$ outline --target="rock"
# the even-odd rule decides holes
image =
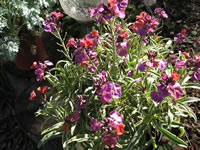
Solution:
[[[88,22],[92,20],[90,17],[89,13],[88,12],[88,8],[94,8],[98,5],[101,0],[59,0],[59,1],[61,5],[61,6],[66,14],[80,22]],[[107,1],[107,0],[103,0],[105,4]]]

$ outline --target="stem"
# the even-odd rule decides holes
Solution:
[[[113,56],[112,68],[111,69],[115,79],[116,76],[116,56],[117,58],[116,49],[115,40],[114,25],[115,20],[114,18],[111,22],[111,27],[112,41]]]
[[[64,41],[61,36],[59,31],[56,27],[56,34],[52,32],[53,35],[60,40],[62,47],[63,47],[66,54],[67,55],[65,55],[70,62],[72,62],[72,60],[70,56],[69,57],[69,52],[65,45]]]
[[[137,57],[136,64],[134,70],[135,74],[137,74],[137,66],[139,62],[140,57],[140,53],[142,45],[142,36],[139,41],[140,41],[139,44],[137,51]]]

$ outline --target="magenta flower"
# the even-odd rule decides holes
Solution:
[[[117,52],[118,50],[118,54],[119,56],[123,56],[127,55],[127,50],[128,52],[129,45],[127,40],[124,41],[120,43],[116,43],[117,46],[116,47]]]
[[[104,145],[106,145],[110,147],[110,148],[114,148],[115,147],[117,143],[117,139],[118,135],[117,134],[109,133],[111,134],[107,134],[103,137],[103,141]]]
[[[87,53],[82,49],[79,49],[75,50],[73,54],[75,57],[75,61],[78,63],[80,63],[87,60]]]
[[[185,40],[186,40],[187,37],[186,36],[185,32],[181,32],[177,34],[175,38],[174,36],[174,41],[175,41],[180,44]]]
[[[176,68],[179,69],[180,69],[185,66],[185,60],[181,59],[177,61],[176,64]]]
[[[195,80],[200,80],[200,72],[194,72],[192,75],[192,79]]]
[[[75,122],[75,121],[79,120],[80,116],[79,112],[78,112],[76,109],[73,113],[67,116],[66,117],[67,120],[71,122]]]
[[[131,77],[133,76],[133,70],[129,71],[128,72],[128,76]]]
[[[120,114],[115,110],[109,113],[109,114],[112,119],[112,121],[111,125],[117,126],[119,124],[123,123],[123,119],[121,115],[122,114]]]
[[[154,90],[152,90],[150,95],[152,99],[156,102],[161,102],[164,98],[168,96],[169,94],[167,90],[165,85],[159,83],[159,84],[156,85],[156,86],[158,90],[158,92],[157,92]]]
[[[44,61],[44,63],[38,62],[33,62],[32,69],[36,69],[35,72],[37,82],[38,81],[39,81],[43,80],[44,76],[45,69],[46,70],[48,70],[48,66],[53,66],[53,63],[48,60]]]
[[[93,77],[94,85],[95,87],[99,87],[103,86],[103,85],[106,81],[106,72],[102,72],[98,74],[97,77]]]
[[[167,65],[167,63],[165,59],[161,59],[159,62],[159,67],[163,72],[164,70]]]
[[[162,18],[168,18],[168,16],[164,10],[163,8],[156,8],[154,11],[155,14]]]
[[[100,127],[101,122],[100,124],[96,119],[91,119],[90,121],[90,125],[94,133],[96,133],[96,132]]]
[[[155,27],[159,25],[159,24],[156,18],[152,17],[145,12],[141,12],[140,15],[136,16],[137,21],[133,23],[134,24],[129,27],[131,29],[135,32],[141,35],[142,36],[144,36],[150,33],[154,33],[155,31]]]
[[[161,84],[158,84],[156,85],[159,92],[162,97],[167,97],[169,94],[167,90],[167,87],[165,85]]]
[[[183,92],[179,83],[177,82],[171,82],[173,83],[169,83],[168,86],[168,92],[171,93],[172,96],[176,99],[180,98],[181,96],[182,98]]]
[[[44,70],[40,68],[39,68],[35,70],[36,80],[39,81],[43,80],[44,76]]]
[[[47,32],[53,32],[54,31],[57,24],[57,20],[59,17],[63,17],[63,14],[58,12],[59,13],[55,12],[52,12],[50,17],[47,17],[44,22],[43,24],[44,26],[44,30]]]
[[[118,99],[121,95],[121,89],[119,84],[114,84],[110,81],[107,82],[101,87],[96,90],[96,92],[98,95],[102,95],[101,98],[101,100],[103,103],[108,102],[113,98],[114,98]]]

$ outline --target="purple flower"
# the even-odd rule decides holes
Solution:
[[[119,99],[121,95],[121,89],[119,84],[115,84],[113,90],[113,97],[117,99]]]
[[[87,59],[87,53],[83,51],[82,51],[76,55],[75,56],[75,60],[77,63],[81,63],[82,61],[86,61]]]
[[[200,72],[196,72],[192,74],[192,79],[195,80],[200,80]]]
[[[179,83],[177,82],[171,82],[173,83],[169,83],[168,86],[168,92],[171,93],[172,96],[176,99],[180,98],[181,96],[182,98],[183,92]]]
[[[152,50],[148,51],[148,55],[147,53],[148,57],[148,59],[151,61],[155,60],[157,55],[157,52],[151,51]]]
[[[175,41],[180,44],[186,39],[186,37],[185,33],[180,32],[180,33],[177,34],[175,38],[174,36],[174,41]]]
[[[101,87],[96,90],[96,92],[98,95],[102,95],[101,97],[101,101],[104,102],[102,103],[109,102],[113,97],[117,99],[121,96],[121,89],[119,84],[114,84],[110,81],[107,82]]]
[[[166,88],[168,88],[164,85],[162,84],[158,84],[156,85],[159,92],[162,97],[167,97],[169,94]]]
[[[90,125],[94,133],[100,128],[100,123],[95,119],[91,119],[90,121]]]
[[[165,59],[161,59],[159,62],[159,68],[163,71],[167,65],[167,61],[166,63]]]
[[[93,79],[94,83],[94,86],[98,87],[103,85],[106,81],[106,72],[102,72],[98,74],[96,78],[95,76]]]
[[[54,23],[49,20],[45,20],[44,24],[43,22],[44,27],[44,31],[47,32],[53,32],[55,29],[55,25],[56,27],[55,23]]]
[[[178,56],[177,56],[170,54],[168,58],[168,62],[172,63],[174,66],[176,62],[176,60]]]
[[[90,12],[90,17],[93,17],[104,11],[104,8],[101,7],[104,5],[102,0],[97,7],[93,9],[92,9],[87,10]]]
[[[159,84],[156,85],[156,86],[158,90],[158,92],[157,92],[154,90],[152,90],[150,95],[152,99],[156,102],[161,102],[164,98],[168,96],[169,94],[167,90],[165,85],[159,83]]]
[[[139,72],[144,72],[146,67],[146,62],[143,62],[138,64],[138,69],[141,71]]]
[[[75,122],[75,121],[79,120],[80,116],[79,112],[78,111],[74,111],[73,114],[71,114],[67,116],[66,117],[67,120],[71,122]]]
[[[44,70],[40,68],[39,68],[35,70],[36,80],[39,81],[43,80],[44,76]]]
[[[152,99],[156,102],[160,102],[164,99],[163,98],[159,93],[154,90],[152,90],[150,95]]]
[[[116,134],[110,133],[112,134],[107,134],[103,137],[103,141],[104,145],[106,145],[110,147],[110,148],[114,148],[115,147],[117,143],[117,139],[118,135]]]
[[[142,39],[145,44],[148,44],[148,39],[146,38],[144,38]]]
[[[123,56],[127,55],[127,51],[129,47],[128,41],[126,40],[120,43],[117,43],[117,48],[118,54],[119,56]]]
[[[101,96],[101,102],[105,103],[110,101],[112,98],[112,92],[107,92]]]
[[[81,111],[81,108],[82,110],[85,106],[86,96],[85,95],[81,95],[80,97],[79,95],[75,101],[75,104],[77,108],[77,111]]]
[[[133,70],[129,71],[128,72],[128,76],[131,77],[133,76]]]
[[[156,8],[154,11],[155,14],[162,18],[168,18],[168,16],[164,10],[163,8]]]
[[[185,61],[182,59],[181,59],[177,61],[176,64],[176,68],[179,69],[180,69],[185,66]]]

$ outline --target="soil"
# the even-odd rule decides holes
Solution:
[[[0,150],[38,150],[36,144],[32,138],[27,133],[18,121],[17,117],[18,117],[15,113],[15,104],[18,103],[19,96],[28,89],[35,84],[34,77],[34,72],[30,70],[21,70],[13,63],[9,62],[0,67],[0,100],[1,98],[0,107]],[[164,27],[162,31],[163,36],[172,38],[185,27],[187,30],[187,34],[189,35],[193,33],[191,37],[192,43],[185,43],[185,50],[190,52],[191,50],[195,50],[196,52],[200,52],[200,48],[195,47],[193,43],[200,35],[200,0],[186,0],[182,1],[168,0],[157,0],[158,2],[156,6],[152,6],[152,10],[156,7],[161,7],[165,9],[169,16],[169,18],[164,21]],[[183,140],[188,141],[189,145],[188,150],[200,150],[200,102],[189,104],[192,110],[196,113],[198,121],[196,124],[193,119],[189,118],[185,119],[185,132]],[[44,47],[48,50],[47,53],[51,61],[56,62],[61,56],[54,52],[60,47],[53,45],[55,39],[51,36],[45,33],[42,37],[44,41]],[[72,25],[68,25],[70,35],[75,34],[81,36],[80,29],[81,28],[79,24],[74,22],[75,21],[66,17],[66,21]],[[141,0],[129,0],[129,3],[133,4],[135,8],[134,16],[145,10],[148,11],[144,5],[142,4]],[[199,91],[190,89],[187,93],[191,96],[200,97]],[[22,112],[21,114],[22,116],[27,112]],[[133,20],[136,18],[129,18],[129,20]]]

